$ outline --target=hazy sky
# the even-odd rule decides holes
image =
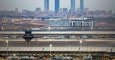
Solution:
[[[33,10],[31,11],[35,10],[36,7],[38,7],[42,8],[43,11],[44,7],[43,9],[44,5],[44,0],[0,0],[0,10],[15,10],[13,9],[17,8],[21,11],[23,9],[24,9]],[[91,10],[100,9],[113,10],[115,13],[115,0],[84,0],[85,2],[84,1],[85,8],[89,8]],[[59,7],[64,8],[65,7],[66,8],[70,8],[70,0],[60,0],[60,4],[61,6]],[[50,0],[50,10],[54,10],[54,0]],[[80,2],[79,1],[81,0],[76,0],[76,8],[79,8]]]

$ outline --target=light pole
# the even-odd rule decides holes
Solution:
[[[80,47],[81,45],[83,42],[84,41],[80,40]]]
[[[80,46],[79,49],[80,51],[83,41],[82,40],[78,41],[80,42]]]
[[[67,49],[68,46],[68,41],[66,41],[66,47],[65,45],[66,48]],[[66,56],[65,55],[66,59],[64,60],[67,60],[68,54],[69,53],[66,53]],[[66,50],[66,52],[68,51]]]
[[[48,38],[50,39],[50,35],[51,31],[50,33],[51,27],[51,23],[50,25],[51,22],[49,18],[48,21],[48,30],[49,34]]]
[[[50,44],[50,60],[51,60],[51,50],[52,44]]]
[[[8,49],[9,45],[8,42],[9,44],[8,40],[6,40],[7,46],[7,58],[8,56]]]
[[[80,51],[81,49],[81,48],[83,41],[82,40],[78,41],[80,42],[80,48],[79,46],[80,57],[82,60],[81,52]]]
[[[49,39],[50,37],[50,31],[51,27],[50,26],[48,27],[49,33]]]
[[[4,28],[4,27],[2,26],[1,28],[3,32]]]

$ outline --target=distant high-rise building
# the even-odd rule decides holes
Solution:
[[[71,0],[71,9],[74,10],[75,10],[75,0]]]
[[[59,4],[60,1],[59,0],[55,0],[55,12],[57,13],[58,12],[60,7],[59,6],[60,2]]]
[[[36,12],[42,11],[41,10],[41,8],[36,8]]]
[[[15,8],[15,12],[18,12],[18,8]]]
[[[84,10],[84,0],[80,0],[80,13],[83,14]]]
[[[49,0],[44,0],[44,10],[47,11],[49,10]]]

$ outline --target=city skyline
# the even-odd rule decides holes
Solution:
[[[24,0],[17,1],[19,0],[9,0],[11,1],[4,0],[0,0],[0,10],[14,10],[16,8],[20,9],[18,10],[20,11],[24,9],[25,10],[33,10],[31,11],[36,10],[34,9],[38,7],[41,8],[43,11],[44,9],[44,1],[42,0],[29,0],[27,4],[27,0],[22,1]],[[84,0],[84,6],[85,8],[89,8],[91,10],[99,10],[97,9],[106,10],[113,10],[111,11],[115,12],[115,6],[114,8],[115,4],[114,5],[115,1],[115,0],[108,0],[110,1],[106,0],[100,0],[102,1],[99,0],[99,2],[96,0],[86,0],[88,1]],[[66,8],[70,9],[71,6],[69,5],[71,4],[70,1],[71,0],[60,0],[60,8]],[[54,0],[49,0],[49,10],[53,10],[54,11],[55,10],[54,6],[55,4]],[[76,6],[75,4],[76,8],[80,8],[80,0],[76,0],[76,4],[75,2]]]

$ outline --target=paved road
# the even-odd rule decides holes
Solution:
[[[115,31],[33,31],[35,32],[31,32],[34,34],[115,34]],[[24,31],[0,31],[0,34],[24,34]]]

